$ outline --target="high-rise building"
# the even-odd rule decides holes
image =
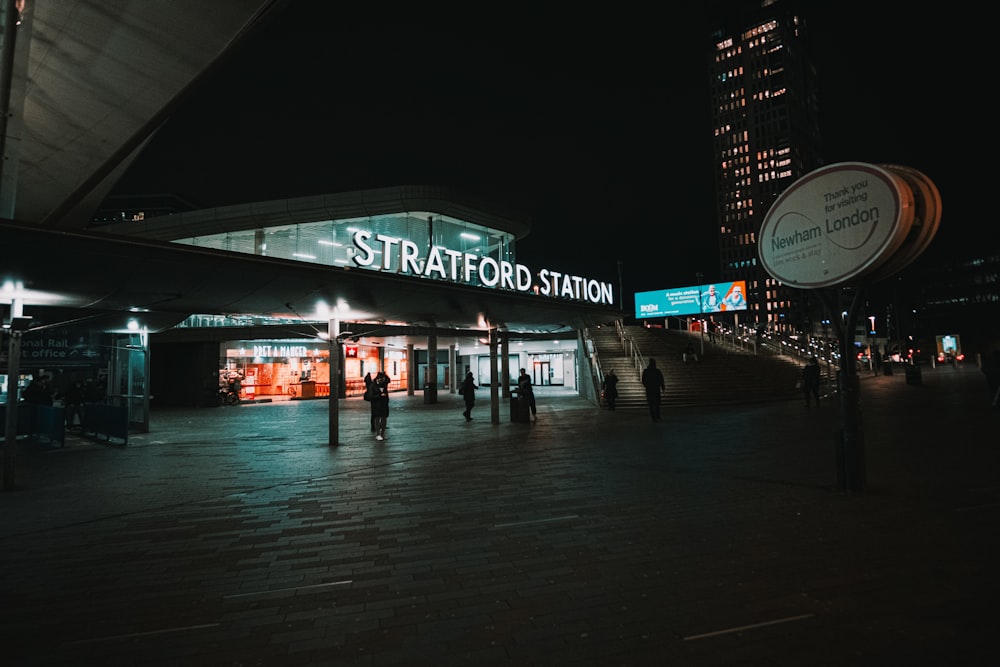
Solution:
[[[805,22],[795,11],[795,3],[783,0],[764,0],[757,6],[737,5],[735,11],[726,11],[729,24],[712,33],[711,86],[715,188],[720,259],[720,278],[724,281],[746,280],[749,324],[766,325],[775,332],[790,332],[807,326],[807,294],[787,287],[770,277],[759,263],[757,246],[760,227],[769,209],[782,192],[804,174],[822,166],[817,74],[809,52]]]

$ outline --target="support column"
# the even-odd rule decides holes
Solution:
[[[15,485],[15,471],[17,427],[21,346],[21,337],[26,324],[31,323],[23,318],[23,305],[19,299],[12,299],[10,311],[10,322],[8,352],[8,387],[6,409],[4,450],[3,455],[4,464],[3,485],[3,490],[13,490]]]
[[[509,350],[509,333],[505,331],[502,335],[501,340],[501,367],[500,371],[501,385],[501,396],[507,400],[510,396],[510,379]]]
[[[428,346],[427,351],[427,369],[425,374],[424,391],[424,404],[437,404],[437,335],[433,331],[428,337],[427,342]]]
[[[413,396],[418,379],[417,366],[414,348],[414,344],[410,343],[406,346],[407,352],[407,357],[406,361],[408,378],[407,385],[407,396]]]
[[[500,424],[500,402],[499,389],[500,379],[497,366],[498,356],[498,343],[499,333],[497,328],[491,327],[489,331],[490,378],[491,385],[490,390],[491,423],[496,424]]]
[[[329,361],[330,387],[329,397],[328,438],[329,446],[339,446],[339,387],[341,383],[341,355],[339,335],[340,331],[339,319],[330,319],[328,326]]]
[[[458,377],[458,366],[455,345],[450,343],[448,351],[449,376],[451,379],[449,392],[453,394],[456,392],[457,388],[464,378],[464,373],[462,377]]]

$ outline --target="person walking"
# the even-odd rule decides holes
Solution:
[[[661,421],[661,393],[665,388],[665,384],[664,377],[661,371],[657,368],[655,359],[651,358],[648,363],[647,368],[643,370],[641,380],[645,390],[647,403],[652,420],[655,422]]]
[[[369,402],[371,411],[370,420],[371,432],[376,432],[376,422],[374,413],[374,409],[371,405],[373,379],[370,372],[367,372],[363,379],[365,386],[365,391],[363,395],[364,400]]]
[[[519,401],[526,401],[532,415],[537,421],[537,414],[535,396],[533,390],[531,377],[527,374],[525,369],[521,367],[518,379],[518,395]]]
[[[376,435],[376,440],[381,441],[385,440],[385,435],[386,423],[389,412],[389,378],[383,371],[379,371],[372,381],[370,392],[371,396],[370,400]]]
[[[23,392],[22,397],[25,402],[38,405],[53,406],[53,398],[48,375],[33,378]]]
[[[682,355],[682,359],[683,363],[694,362],[698,362],[698,356],[691,342],[688,342]]]
[[[479,387],[475,384],[472,372],[468,371],[459,389],[459,393],[463,396],[466,410],[462,413],[467,421],[472,421],[471,411],[475,403],[475,390]]]
[[[602,390],[609,410],[614,411],[618,393],[617,386],[619,379],[614,370],[610,369],[604,379],[602,386]]]
[[[803,368],[802,377],[802,386],[805,396],[806,408],[810,407],[812,399],[815,399],[816,406],[819,407],[819,397],[820,369],[817,357],[811,357]]]
[[[82,407],[84,400],[84,395],[83,384],[79,380],[75,380],[63,395],[63,401],[65,408],[65,424],[66,428],[83,427],[83,416]]]

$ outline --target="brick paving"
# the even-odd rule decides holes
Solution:
[[[505,405],[493,424],[484,389],[469,423],[459,396],[441,393],[437,405],[424,405],[422,395],[393,394],[386,442],[371,437],[367,402],[342,399],[339,444],[328,446],[327,401],[298,401],[196,410],[153,410],[151,433],[131,435],[126,448],[68,438],[64,448],[19,442],[17,488],[0,493],[0,621],[6,665],[74,665],[982,665],[995,664],[1000,510],[1000,411],[990,408],[983,374],[973,365],[924,370],[922,385],[907,385],[902,373],[863,379],[861,401],[868,485],[863,492],[838,490],[834,441],[841,417],[834,402],[809,410],[798,400],[710,408],[668,409],[659,424],[642,415],[598,410],[570,392],[539,388],[537,422],[510,423]]]

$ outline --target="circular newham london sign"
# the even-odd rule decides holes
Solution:
[[[884,278],[906,266],[925,249],[939,226],[941,213],[940,195],[933,183],[919,171],[905,167],[847,162],[830,165],[811,172],[793,183],[775,202],[766,215],[760,230],[758,249],[762,265],[771,276],[790,286],[804,288],[818,288],[836,285],[858,277]]]

